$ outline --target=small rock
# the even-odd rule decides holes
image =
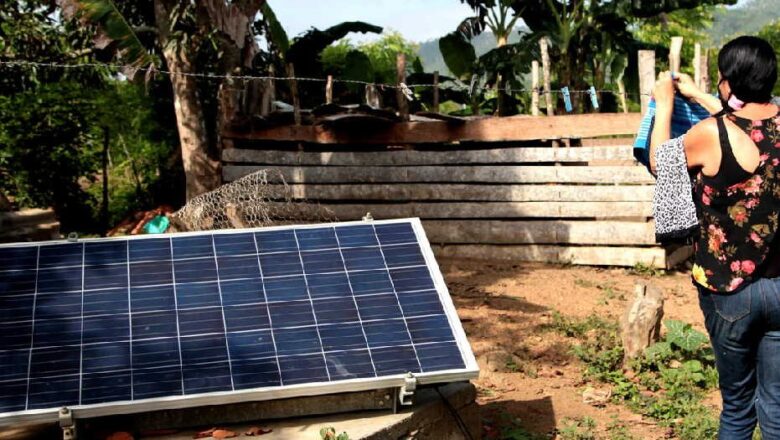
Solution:
[[[596,389],[592,387],[588,387],[583,393],[583,402],[590,405],[598,407],[602,407],[606,405],[609,400],[611,396],[611,390],[602,390]]]

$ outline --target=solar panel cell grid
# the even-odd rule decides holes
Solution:
[[[20,247],[0,247],[0,413],[155,398],[378,377],[404,373],[463,369],[467,367],[411,222],[359,224],[125,240],[117,240]]]

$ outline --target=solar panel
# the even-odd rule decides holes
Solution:
[[[65,406],[81,417],[401,386],[410,371],[420,383],[463,380],[475,377],[478,368],[419,220],[405,219],[193,233],[0,246],[0,423],[26,419],[55,420],[58,408]]]

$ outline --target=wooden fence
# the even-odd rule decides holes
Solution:
[[[355,220],[370,212],[374,218],[420,217],[438,255],[469,258],[559,262],[593,265],[633,266],[637,263],[664,268],[684,257],[685,251],[672,252],[656,245],[650,213],[654,179],[633,160],[629,137],[639,125],[639,114],[594,114],[565,116],[475,119],[455,126],[440,122],[403,123],[357,135],[354,130],[336,130],[321,126],[288,126],[230,135],[234,147],[223,150],[223,180],[230,181],[257,170],[273,168],[281,171],[296,197],[331,208],[340,220]]]

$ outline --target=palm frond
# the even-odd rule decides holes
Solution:
[[[108,40],[116,44],[116,49],[122,63],[137,68],[143,68],[155,65],[156,58],[149,53],[124,17],[119,11],[112,0],[57,0],[58,4],[66,14],[66,18],[78,17],[82,20],[95,25],[100,29],[96,39],[97,44],[104,47],[108,45]]]

